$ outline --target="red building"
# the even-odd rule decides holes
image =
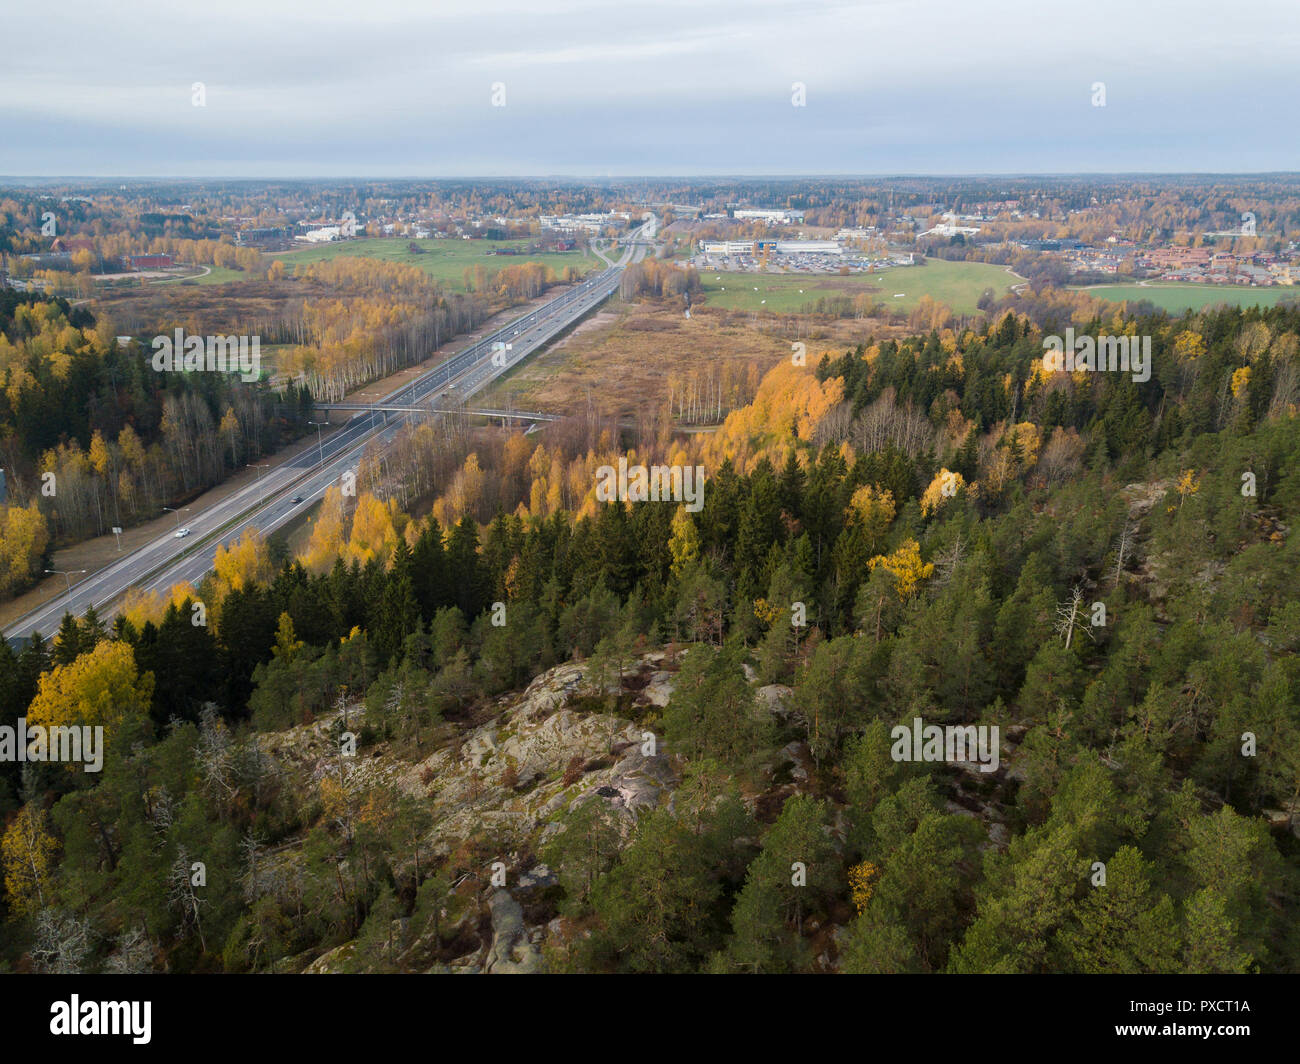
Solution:
[[[165,254],[152,254],[148,255],[132,255],[124,258],[124,264],[127,268],[136,270],[145,269],[151,269],[170,268],[173,264],[172,256]]]

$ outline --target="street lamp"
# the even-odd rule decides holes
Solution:
[[[262,463],[254,464],[250,463],[249,466],[257,470],[257,479],[259,499],[259,505],[264,502],[264,490],[260,488],[261,470],[266,467],[267,463]]]
[[[331,422],[319,423],[309,421],[307,424],[318,428],[318,449],[319,461],[323,466],[323,456],[322,425],[328,426]]]
[[[49,574],[64,575],[69,603],[69,609],[71,606],[72,594],[71,590],[70,575],[77,574],[84,574],[88,572],[87,570],[77,570],[67,571],[46,569],[45,573]]]
[[[165,511],[172,512],[175,516],[177,529],[180,529],[179,517],[179,513],[183,511],[188,511],[189,507],[182,508],[179,510],[163,506],[165,507],[161,508]]]

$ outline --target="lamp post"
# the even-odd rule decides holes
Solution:
[[[64,575],[65,579],[69,609],[71,608],[72,594],[71,590],[70,575],[77,574],[84,574],[88,572],[87,570],[75,570],[67,571],[46,569],[45,573],[49,574]]]
[[[257,470],[257,480],[259,499],[259,506],[264,502],[264,489],[260,489],[261,470],[266,467],[266,463],[249,464],[249,466]]]
[[[179,510],[168,507],[163,507],[164,511],[172,512],[175,516],[177,529],[179,530],[180,526],[179,519],[179,512],[186,511],[190,508],[182,508]]]
[[[318,462],[323,465],[323,453],[322,430],[322,425],[328,426],[331,422],[319,423],[309,421],[307,425],[312,425],[318,428]]]

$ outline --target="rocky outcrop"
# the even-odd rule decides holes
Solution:
[[[530,940],[523,918],[523,909],[508,891],[499,888],[488,901],[492,924],[492,939],[481,970],[489,974],[531,974],[543,969],[541,949]]]
[[[544,969],[543,944],[557,933],[546,924],[528,925],[526,913],[545,909],[529,901],[559,884],[550,868],[521,859],[545,844],[560,829],[565,815],[577,805],[592,801],[604,802],[629,831],[638,811],[669,799],[678,781],[674,764],[658,750],[659,741],[651,730],[611,712],[583,712],[573,706],[584,690],[584,666],[570,662],[540,675],[522,692],[500,698],[477,722],[456,734],[419,761],[406,760],[384,744],[359,749],[356,757],[340,761],[336,734],[343,728],[343,711],[323,716],[309,725],[259,737],[259,746],[280,777],[302,788],[318,788],[324,776],[339,777],[359,793],[379,783],[417,799],[430,816],[431,827],[419,847],[425,858],[443,859],[472,839],[491,838],[500,849],[497,859],[506,867],[506,887],[490,886],[486,867],[479,882],[472,874],[456,893],[470,902],[445,918],[437,936],[428,928],[412,929],[399,966],[419,970],[496,973],[534,972]],[[632,715],[668,704],[674,674],[664,668],[664,653],[643,657],[628,684],[637,691]],[[353,955],[354,943],[346,943],[312,960],[304,970],[315,973],[339,972]],[[452,960],[430,964],[429,958],[446,954],[447,942],[465,942],[469,950]],[[348,730],[359,731],[363,712],[358,705],[347,709]]]

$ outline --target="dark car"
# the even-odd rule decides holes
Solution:
[[[292,504],[297,504],[303,502],[303,497],[300,495],[296,495],[291,499]]]

